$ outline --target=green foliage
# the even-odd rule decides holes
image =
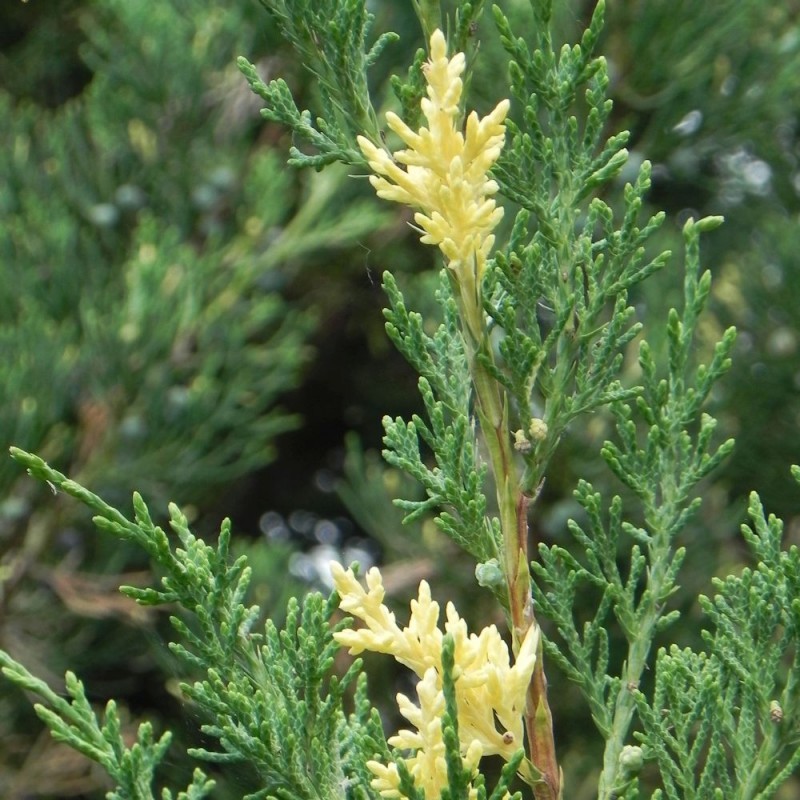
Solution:
[[[574,200],[581,198],[619,172],[625,162],[628,133],[616,134],[601,146],[603,129],[613,106],[607,98],[608,74],[605,59],[592,57],[604,22],[605,3],[600,1],[595,8],[590,26],[583,35],[580,44],[571,48],[565,45],[557,56],[553,47],[552,32],[548,26],[549,10],[546,3],[533,3],[536,23],[532,28],[532,47],[521,37],[515,36],[506,17],[497,5],[493,10],[503,46],[509,55],[510,88],[524,110],[524,129],[514,122],[509,125],[510,141],[496,173],[504,192],[519,205],[536,213],[545,235],[552,239],[564,233],[565,225],[559,225],[569,207],[560,204],[549,214],[547,205],[552,196],[542,192],[550,189],[553,181]],[[581,134],[579,121],[571,110],[583,86],[588,109]],[[546,114],[544,123],[537,118],[540,110]]]
[[[711,7],[682,2],[617,3],[610,5],[603,49],[613,67],[615,118],[632,128],[632,161],[653,160],[655,192],[651,202],[675,215],[725,214],[726,226],[705,239],[704,252],[715,273],[707,331],[735,324],[740,334],[731,375],[714,393],[721,424],[737,438],[737,448],[715,479],[744,508],[749,491],[756,488],[768,508],[787,517],[794,512],[793,485],[785,467],[798,453],[797,396],[793,383],[797,349],[797,276],[795,253],[800,195],[797,190],[797,128],[793,102],[800,86],[800,44],[793,4],[771,4],[758,0],[724,0]],[[676,303],[678,281],[644,288],[643,297],[654,315]]]
[[[516,213],[482,276],[480,320],[464,321],[456,272],[444,269],[436,298],[439,320],[414,312],[393,275],[384,275],[386,332],[416,373],[424,415],[384,417],[384,458],[420,484],[420,491],[396,502],[412,524],[433,516],[439,529],[477,561],[476,578],[502,605],[515,649],[530,627],[545,626],[524,715],[536,800],[557,800],[572,793],[571,775],[561,787],[550,713],[558,722],[559,698],[548,704],[544,669],[555,665],[580,691],[599,734],[597,800],[636,799],[648,791],[653,800],[768,800],[800,765],[799,642],[800,550],[781,550],[782,525],[751,497],[751,526],[742,529],[756,565],[715,583],[717,595],[699,600],[709,624],[704,648],[654,647],[679,618],[680,571],[691,543],[681,541],[700,509],[702,482],[731,452],[732,440],[717,443],[716,421],[707,410],[716,384],[731,365],[734,329],[705,332],[712,275],[700,267],[699,236],[721,224],[719,216],[690,217],[683,229],[686,265],[680,301],[672,303],[664,325],[653,318],[659,302],[635,305],[631,296],[646,297],[670,259],[664,213],[649,213],[645,199],[655,172],[648,160],[628,159],[628,133],[606,134],[613,118],[608,63],[596,54],[604,27],[605,3],[596,4],[578,44],[558,46],[555,8],[549,0],[534,0],[526,22],[517,3],[493,10],[498,43],[506,55],[513,106],[505,149],[491,176]],[[260,609],[244,605],[249,572],[244,559],[229,560],[230,526],[224,523],[216,548],[195,537],[177,506],[170,506],[170,524],[181,545],[175,548],[136,494],[132,521],[34,456],[13,450],[31,473],[92,507],[98,527],[142,547],[164,575],[159,589],[123,588],[140,605],[179,604],[189,617],[174,617],[173,653],[198,677],[181,684],[219,748],[192,748],[190,756],[223,765],[250,764],[261,783],[248,797],[372,798],[370,758],[397,764],[402,794],[412,800],[426,796],[400,753],[389,751],[357,662],[340,677],[333,676],[335,597],[290,601],[283,630],[270,621],[256,633]],[[290,4],[265,0],[264,6],[318,83],[319,117],[300,109],[286,81],[262,81],[257,67],[241,58],[239,67],[266,107],[262,116],[287,127],[309,150],[291,149],[295,166],[365,165],[354,137],[383,141],[366,74],[394,35],[385,33],[367,48],[370,15],[358,0]],[[165,346],[136,352],[147,365],[174,353],[188,317],[194,341],[221,339],[252,368],[245,354],[261,323],[280,318],[282,304],[259,306],[255,324],[227,332],[226,292],[199,256],[202,286],[164,290],[169,264],[190,259],[183,236],[141,215],[126,264],[127,284],[116,351],[121,358],[166,311],[175,312]],[[43,696],[52,710],[38,712],[57,735],[102,764],[122,787],[139,773],[149,788],[168,739],[155,740],[145,723],[133,748],[122,745],[113,704],[101,726],[74,677],[68,677],[69,704],[5,655],[6,677]],[[586,427],[589,414],[615,426],[600,452],[608,474],[577,483],[570,541],[539,544],[529,566],[528,531],[557,451]],[[699,39],[663,35],[678,15],[657,2],[648,21],[630,40],[638,59],[649,35],[663,53],[675,46],[685,57],[674,92],[692,97],[712,79],[715,66],[699,65],[703,45],[725,40],[724,25]],[[487,797],[484,775],[473,778],[463,766],[454,686],[459,676],[452,639],[443,645],[445,798]],[[481,68],[476,25],[484,4],[461,3],[451,17],[449,50],[468,54],[467,87]],[[388,81],[405,119],[416,127],[425,86],[424,51],[418,49],[405,78]],[[185,455],[202,484],[205,451],[233,469],[250,465],[247,446],[214,447],[227,423],[221,422],[207,441]],[[256,286],[246,264],[237,280],[241,239],[209,231],[226,242],[232,308]],[[226,388],[254,391],[253,404],[273,399],[268,390],[214,357],[201,361]],[[439,2],[413,3],[426,37],[445,22]],[[139,157],[145,159],[159,139],[146,124],[129,134]],[[521,751],[504,768],[491,800],[504,797],[526,753]],[[197,413],[210,419],[242,406],[212,394]],[[749,1],[726,17],[731,28],[749,24],[759,4]],[[792,81],[783,71],[764,106],[767,117]],[[267,440],[282,424],[258,406],[259,434]],[[141,389],[145,398],[174,386],[158,372]],[[190,416],[161,435],[194,430],[198,416]],[[356,682],[354,714],[343,711],[345,689]],[[62,310],[52,314],[54,330],[76,325]],[[164,261],[157,270],[147,258],[157,238]],[[300,338],[291,340],[287,368],[300,361]],[[37,432],[46,426],[26,417],[19,430]],[[80,329],[91,332],[94,310],[80,316]],[[188,798],[207,786],[198,772]],[[54,375],[70,375],[71,364],[59,362]],[[98,27],[91,36],[99,49],[106,40]],[[232,427],[241,431],[248,420],[231,415]],[[35,293],[16,303],[49,302]],[[26,381],[12,374],[15,392]],[[105,219],[95,204],[94,225]]]
[[[311,166],[319,168],[338,161],[350,164],[363,164],[364,159],[355,143],[355,136],[360,133],[377,134],[378,126],[368,91],[367,70],[379,57],[386,45],[397,39],[396,34],[382,34],[366,52],[365,46],[372,17],[361,0],[288,3],[283,0],[262,0],[262,4],[275,21],[283,37],[295,46],[304,66],[312,72],[318,82],[321,110],[320,116],[313,119],[309,111],[299,111],[287,83],[280,78],[266,83],[259,77],[257,68],[243,57],[239,59],[239,67],[254,92],[268,104],[261,112],[266,119],[284,124],[302,141],[312,146],[317,152],[313,155],[306,155],[296,147],[292,147],[290,162],[296,166]]]
[[[619,373],[625,346],[639,334],[641,325],[633,320],[633,308],[627,305],[627,291],[665,265],[669,252],[647,259],[644,244],[663,222],[663,213],[655,214],[641,229],[637,224],[643,197],[650,185],[650,165],[644,161],[635,182],[624,187],[624,214],[619,228],[615,228],[612,208],[597,196],[586,206],[582,202],[619,173],[626,161],[625,134],[615,135],[604,141],[604,128],[611,109],[606,61],[592,56],[603,21],[604,4],[600,2],[579,45],[555,53],[547,25],[535,25],[533,46],[513,34],[506,16],[494,9],[503,44],[510,57],[511,90],[523,107],[524,122],[509,122],[510,141],[495,172],[502,192],[526,209],[518,214],[507,248],[499,253],[487,283],[490,313],[505,334],[499,350],[504,362],[497,376],[517,403],[520,430],[528,431],[531,421],[531,398],[542,404],[547,433],[526,456],[525,491],[535,490],[553,451],[568,425],[577,415],[632,395],[613,380]],[[587,110],[581,120],[573,108],[580,89],[584,88]],[[532,236],[527,229],[532,217],[536,229]],[[542,22],[547,16],[544,6],[538,10]]]
[[[392,307],[385,312],[387,334],[420,375],[419,387],[430,423],[416,415],[409,424],[400,419],[385,418],[384,456],[389,463],[409,473],[424,486],[427,494],[427,500],[398,500],[397,504],[407,512],[404,522],[411,522],[433,510],[445,508],[436,518],[439,528],[481,562],[497,556],[495,536],[486,518],[486,500],[482,488],[485,479],[486,467],[476,467],[474,432],[470,419],[469,377],[463,343],[458,332],[458,320],[454,297],[450,295],[443,275],[438,297],[443,307],[444,320],[433,337],[425,333],[421,315],[407,310],[394,278],[387,272],[384,276],[384,287]],[[437,466],[432,469],[425,464],[420,449],[420,438],[435,455]]]
[[[4,676],[20,687],[43,699],[47,705],[35,704],[36,712],[49,728],[54,738],[67,744],[102,766],[117,785],[115,789],[107,794],[108,800],[155,800],[152,786],[155,770],[164,757],[170,745],[171,735],[167,732],[155,741],[151,724],[146,722],[139,725],[136,743],[128,747],[122,735],[120,720],[114,701],[108,701],[101,726],[86,696],[82,683],[69,671],[66,676],[66,690],[71,702],[59,696],[43,681],[35,677],[1,650],[0,662]],[[200,800],[208,795],[214,787],[214,781],[209,781],[199,768],[194,774],[192,783],[186,790],[178,793],[175,800]],[[159,796],[164,800],[172,800],[173,793],[166,787]]]
[[[735,330],[729,328],[716,346],[710,363],[693,368],[690,358],[699,318],[707,300],[711,282],[711,272],[699,273],[699,235],[702,230],[716,226],[721,220],[708,218],[698,223],[688,221],[684,230],[687,246],[686,277],[684,287],[685,306],[682,315],[675,308],[670,311],[667,325],[668,373],[666,378],[658,378],[655,358],[646,342],[641,343],[639,360],[644,381],[643,392],[636,402],[636,409],[649,429],[643,450],[636,444],[636,425],[631,422],[631,407],[626,404],[618,404],[614,409],[622,447],[609,443],[603,448],[603,456],[617,477],[634,491],[643,504],[645,517],[652,531],[662,531],[667,538],[683,527],[694,503],[682,511],[692,487],[716,467],[733,447],[732,439],[716,449],[710,445],[716,422],[709,416],[700,413],[713,385],[731,366],[729,355],[735,339]],[[691,434],[696,426],[697,432],[695,442]],[[647,476],[647,486],[641,476]]]
[[[269,619],[262,633],[253,632],[261,609],[243,605],[251,572],[244,557],[229,560],[230,524],[224,521],[216,548],[191,534],[185,517],[176,506],[170,505],[170,526],[181,547],[173,546],[167,533],[154,523],[140,495],[134,495],[134,520],[130,520],[83,487],[54,470],[37,457],[15,449],[12,453],[32,474],[81,501],[95,513],[95,525],[116,538],[138,544],[163,574],[160,589],[122,587],[123,593],[142,605],[178,604],[189,617],[170,617],[178,638],[169,647],[188,668],[206,677],[182,684],[182,690],[209,721],[201,727],[202,732],[218,740],[220,749],[193,748],[188,753],[195,758],[222,764],[247,763],[256,770],[262,785],[247,798],[335,798],[347,785],[350,798],[373,798],[366,761],[385,750],[380,720],[368,701],[364,680],[357,690],[354,714],[347,716],[343,709],[343,694],[359,673],[360,661],[354,662],[342,678],[329,675],[337,648],[332,634],[350,623],[329,624],[339,598],[309,594],[302,604],[291,599],[282,631]],[[68,675],[67,688],[74,701],[69,705],[4,653],[5,675],[17,684],[40,694],[52,708],[37,711],[55,735],[102,765],[119,784],[119,799],[146,800],[154,769],[163,758],[170,741],[167,734],[155,744],[148,724],[140,728],[138,749],[124,750],[119,746],[119,723],[113,703],[108,706],[104,725],[100,727],[77,679]],[[192,797],[200,797],[202,773],[197,772]]]
[[[5,441],[49,452],[54,459],[79,462],[85,476],[108,473],[104,466],[111,458],[131,469],[113,473],[127,487],[133,474],[151,476],[150,492],[167,485],[187,499],[255,468],[272,459],[271,438],[298,421],[274,409],[278,395],[297,384],[313,317],[288,309],[269,274],[278,261],[265,245],[271,239],[295,252],[304,232],[296,224],[280,242],[279,228],[292,221],[287,208],[275,200],[293,191],[276,158],[246,146],[246,118],[236,118],[219,88],[229,79],[231,55],[247,26],[243,12],[209,15],[201,3],[165,4],[155,12],[108,0],[83,16],[85,59],[94,77],[78,100],[48,113],[3,97],[4,226],[0,236],[2,333],[5,348],[4,383],[18,400],[0,418],[0,434]],[[64,419],[78,416],[85,429],[63,428]],[[3,466],[2,479],[7,491],[14,475]]]
[[[187,502],[274,459],[274,436],[299,422],[276,406],[281,395],[296,386],[310,354],[306,342],[315,324],[315,312],[301,305],[290,308],[282,292],[287,280],[275,268],[320,250],[349,246],[381,223],[380,211],[358,204],[341,208],[329,202],[347,176],[332,172],[300,188],[275,155],[252,144],[247,94],[231,61],[237,50],[254,48],[252,13],[243,8],[209,13],[206,4],[192,0],[163,4],[156,10],[105,0],[82,13],[83,56],[92,79],[76,99],[52,111],[0,92],[3,185],[0,200],[4,221],[0,235],[0,337],[3,347],[2,383],[8,399],[0,416],[0,440],[41,452],[95,484],[100,477],[113,490],[147,478],[141,489],[163,498],[167,487]],[[0,469],[0,490],[5,496],[17,476],[5,464]]]
[[[730,367],[729,353],[736,333],[731,329],[717,346],[709,365],[692,366],[690,357],[698,320],[709,295],[710,272],[700,273],[698,242],[700,231],[718,221],[688,222],[684,230],[687,245],[685,303],[682,314],[671,310],[668,322],[667,377],[660,377],[651,348],[642,340],[639,358],[643,381],[634,408],[627,401],[613,404],[619,442],[606,442],[601,453],[615,475],[631,490],[642,506],[642,526],[623,519],[623,501],[617,494],[610,502],[607,524],[603,519],[601,496],[589,483],[581,480],[575,494],[588,519],[588,530],[572,520],[568,526],[586,560],[582,565],[567,548],[540,544],[540,562],[533,562],[536,603],[556,625],[562,645],[547,642],[548,653],[581,688],[592,711],[593,720],[606,741],[604,784],[607,791],[619,784],[620,757],[633,718],[634,706],[630,687],[638,686],[643,677],[654,635],[678,619],[678,610],[668,611],[668,600],[677,588],[678,573],[687,551],[674,541],[700,506],[700,498],[691,498],[696,485],[732,450],[732,439],[715,448],[711,443],[716,421],[700,411],[713,383]],[[609,640],[607,630],[611,613],[624,634],[628,646],[623,674],[609,673]],[[574,618],[577,594],[593,586],[601,598],[594,616],[580,632]],[[632,539],[626,575],[617,560],[625,538]],[[644,423],[646,433],[640,441],[636,417]]]
[[[229,486],[274,461],[277,436],[300,426],[300,416],[281,407],[285,394],[300,385],[313,353],[309,343],[321,317],[311,298],[290,283],[315,254],[353,247],[387,220],[373,205],[334,203],[348,177],[342,170],[300,181],[252,130],[259,117],[233,60],[240,51],[259,55],[269,44],[260,25],[263,12],[246,4],[214,10],[200,0],[174,0],[154,8],[109,0],[55,7],[24,5],[28,17],[60,19],[58,51],[78,73],[69,101],[42,108],[36,83],[55,56],[44,23],[5,52],[0,87],[0,396],[0,441],[44,454],[54,465],[119,504],[135,485],[161,508],[174,497],[203,530]],[[68,665],[94,684],[137,666],[118,698],[121,709],[135,693],[151,702],[169,681],[169,668],[152,644],[160,613],[127,613],[107,587],[110,573],[142,569],[139,552],[89,535],[91,527],[77,504],[39,502],[49,489],[20,482],[18,470],[0,462],[0,629],[5,647],[37,672],[61,673]],[[21,696],[2,692],[0,795],[23,790],[22,764],[38,730]],[[258,580],[279,588],[262,593],[267,602],[287,591],[288,546],[274,548],[258,560]],[[159,702],[154,714],[175,714],[176,705]],[[24,769],[31,785],[42,771],[28,768]]]
[[[657,657],[655,690],[651,703],[639,692],[637,702],[644,729],[640,739],[656,762],[664,779],[664,795],[671,800],[696,797],[769,798],[800,766],[800,711],[797,688],[800,670],[800,552],[796,546],[782,550],[783,524],[773,516],[766,518],[759,497],[753,493],[748,512],[753,525],[741,527],[756,564],[739,575],[713,581],[718,593],[712,598],[701,597],[701,605],[713,628],[703,633],[709,649],[705,654],[679,648],[661,649]],[[794,467],[795,480],[800,480],[800,470]]]

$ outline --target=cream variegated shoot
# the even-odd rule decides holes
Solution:
[[[428,124],[414,132],[396,114],[386,114],[387,124],[407,146],[394,153],[362,136],[357,140],[374,173],[369,179],[380,197],[413,207],[422,242],[437,245],[443,253],[457,302],[465,353],[474,391],[474,408],[493,473],[502,542],[501,567],[506,588],[513,651],[520,656],[524,651],[523,643],[540,640],[533,608],[529,565],[527,511],[530,494],[522,491],[518,471],[519,453],[528,454],[547,434],[545,423],[527,432],[511,433],[509,397],[495,365],[495,345],[481,295],[481,286],[495,242],[494,230],[504,214],[493,198],[499,187],[489,174],[504,147],[509,100],[503,100],[483,119],[473,111],[462,126],[462,78],[467,60],[461,52],[448,58],[446,38],[439,29],[430,36],[430,59],[424,67],[428,95],[421,100],[421,111]],[[560,800],[560,770],[557,763],[541,650],[530,674],[524,715],[531,768],[523,776],[533,786],[539,800]],[[518,742],[521,737],[509,728],[508,735]],[[418,674],[423,677],[427,665]]]
[[[445,749],[442,727],[442,721],[445,711],[445,701],[437,671],[432,666],[417,686],[419,706],[400,693],[397,698],[400,712],[417,730],[402,730],[387,740],[391,746],[414,753],[404,761],[416,786],[422,790],[426,800],[438,800],[448,783]],[[372,786],[386,798],[403,798],[399,789],[400,781],[397,765],[393,763],[387,765],[377,761],[368,761],[367,766],[374,775]],[[480,742],[476,739],[462,753],[462,764],[473,774],[477,774],[478,765],[483,752]],[[477,798],[477,790],[470,789],[470,798]]]
[[[413,755],[407,762],[416,784],[424,789],[427,800],[438,798],[447,780],[441,724],[445,703],[442,687],[442,644],[445,634],[450,634],[454,643],[455,683],[459,736],[464,763],[474,772],[482,756],[499,755],[508,761],[523,744],[526,695],[535,664],[539,633],[535,626],[530,627],[512,666],[506,645],[495,626],[486,627],[478,634],[470,634],[451,602],[447,604],[444,631],[439,628],[440,605],[431,599],[429,584],[421,581],[417,599],[411,602],[411,613],[408,625],[402,629],[383,602],[385,593],[380,572],[373,567],[366,575],[367,588],[362,587],[352,571],[334,562],[331,568],[342,609],[364,623],[364,628],[337,632],[334,637],[354,655],[366,650],[388,654],[415,672],[420,679],[417,686],[418,706],[402,694],[397,697],[400,712],[417,730],[402,730],[388,740],[392,746],[413,751]],[[400,797],[398,789],[399,778],[395,766],[371,762],[370,769],[376,777],[372,785],[387,797]]]
[[[391,154],[361,135],[358,142],[374,173],[369,179],[380,197],[418,209],[414,218],[422,233],[421,242],[437,245],[445,256],[447,265],[458,285],[464,318],[475,338],[479,339],[482,326],[480,288],[487,258],[494,244],[493,230],[504,214],[491,197],[498,191],[498,184],[487,175],[501,153],[505,137],[504,121],[510,107],[509,100],[502,100],[489,115],[481,119],[474,111],[469,115],[463,133],[459,128],[463,73],[466,61],[463,53],[458,53],[448,60],[446,40],[442,32],[436,29],[430,40],[430,61],[424,66],[428,97],[422,100],[421,109],[429,125],[414,132],[392,111],[386,114],[387,124],[408,147]]]

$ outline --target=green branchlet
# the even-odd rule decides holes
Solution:
[[[581,564],[567,549],[540,545],[541,562],[531,564],[535,575],[537,604],[556,624],[564,649],[551,642],[546,645],[548,652],[581,687],[607,745],[599,797],[610,797],[620,779],[620,755],[627,740],[635,711],[633,689],[639,686],[654,635],[676,619],[678,611],[668,612],[666,602],[677,586],[677,574],[686,551],[673,543],[699,505],[691,490],[731,451],[731,440],[715,448],[710,441],[715,421],[700,411],[712,384],[727,370],[735,333],[729,330],[714,351],[710,365],[691,368],[690,354],[698,319],[708,297],[708,272],[700,274],[698,243],[699,231],[715,223],[715,219],[685,225],[686,253],[685,305],[681,315],[673,309],[667,322],[668,368],[666,377],[659,377],[653,353],[645,340],[639,345],[643,384],[636,394],[635,405],[622,400],[612,404],[620,442],[606,442],[601,453],[612,470],[641,501],[644,525],[639,527],[623,520],[621,497],[612,498],[606,523],[603,518],[601,497],[588,483],[581,481],[575,494],[588,519],[588,530],[572,520],[568,525],[586,560]],[[608,675],[608,639],[605,628],[612,613],[628,641],[628,651],[623,674]],[[571,614],[580,585],[593,586],[602,596],[595,617],[579,633]],[[621,540],[632,539],[627,576],[621,572],[618,557]]]
[[[427,58],[427,52],[419,47],[408,70],[405,81],[399,75],[394,75],[391,79],[392,90],[400,104],[402,118],[411,126],[416,128],[420,125],[421,116],[420,101],[425,95],[426,86],[423,74],[423,66]]]
[[[397,500],[397,504],[407,512],[406,522],[433,511],[438,512],[437,525],[480,562],[498,556],[499,544],[486,514],[487,504],[483,489],[487,467],[477,465],[475,433],[471,417],[468,367],[463,342],[459,332],[457,310],[444,276],[438,294],[445,318],[433,336],[426,334],[420,314],[408,311],[394,278],[388,272],[384,276],[384,285],[391,307],[385,312],[387,334],[420,374],[419,388],[425,404],[428,422],[416,415],[408,424],[401,419],[384,418],[384,455],[388,462],[414,476],[426,489],[427,497],[424,501]],[[420,449],[420,441],[436,455],[436,467],[429,467]]]
[[[348,716],[343,710],[343,694],[359,675],[359,660],[340,679],[330,674],[337,647],[332,634],[350,622],[330,623],[339,599],[310,593],[301,604],[292,598],[282,630],[268,619],[262,632],[253,631],[260,609],[243,605],[250,574],[245,558],[229,559],[230,523],[224,522],[215,548],[190,533],[186,518],[175,505],[170,505],[170,525],[181,546],[173,546],[169,535],[154,523],[141,497],[134,495],[134,520],[129,520],[95,495],[47,465],[38,457],[12,448],[12,455],[34,476],[79,499],[96,514],[94,521],[101,530],[141,546],[163,573],[160,589],[121,588],[134,601],[148,605],[179,604],[185,615],[170,617],[179,638],[169,648],[194,672],[205,677],[182,684],[183,693],[195,703],[208,721],[201,730],[219,742],[219,750],[192,749],[193,758],[219,763],[248,763],[257,771],[263,788],[247,798],[289,797],[322,800],[340,797],[341,787],[347,784],[352,797],[373,798],[366,761],[387,750],[379,718],[367,699],[363,680],[357,691],[354,712]],[[3,653],[7,676],[26,688],[34,687],[54,710],[39,712],[58,738],[75,733],[68,742],[110,770],[109,756],[94,731],[98,726],[77,680],[68,677],[68,689],[75,699],[70,706]],[[168,745],[169,736],[150,746],[150,728],[141,727],[139,748],[112,776],[116,781],[129,774],[148,787],[151,774],[143,771],[143,764],[157,765]],[[102,732],[117,724],[112,703]],[[120,799],[147,800],[148,794],[121,795]]]
[[[71,700],[67,700],[57,694],[43,681],[36,677],[0,649],[0,662],[4,676],[13,683],[41,698],[45,702],[34,705],[36,712],[50,730],[53,737],[83,754],[103,767],[116,785],[115,789],[107,794],[108,800],[155,800],[156,796],[164,800],[172,800],[174,794],[166,787],[159,796],[153,793],[154,772],[164,757],[170,744],[171,734],[167,732],[155,740],[151,723],[145,722],[138,727],[136,743],[129,747],[123,737],[120,717],[114,702],[109,700],[101,724],[87,698],[82,684],[71,671],[66,674],[66,691]],[[176,795],[176,800],[200,800],[209,795],[215,784],[197,768],[190,786]]]
[[[744,569],[740,575],[713,580],[718,593],[712,598],[701,597],[701,605],[712,627],[703,633],[709,649],[703,654],[675,647],[659,650],[656,666],[656,686],[651,702],[638,692],[635,698],[644,729],[640,736],[648,757],[656,760],[663,779],[663,792],[653,796],[676,800],[687,797],[721,797],[742,800],[773,797],[781,784],[800,767],[800,701],[798,694],[800,668],[800,551],[796,546],[782,550],[783,524],[773,516],[767,518],[756,494],[751,495],[749,513],[751,524],[742,528],[756,567]],[[800,481],[800,472],[794,467],[795,478]]]
[[[618,173],[626,161],[627,153],[623,148],[628,138],[628,133],[617,134],[603,143],[604,127],[613,105],[607,98],[608,77],[605,59],[592,57],[604,22],[605,4],[601,2],[596,6],[591,23],[580,43],[572,48],[565,46],[559,54],[554,51],[549,27],[546,23],[533,25],[530,29],[532,46],[522,37],[515,36],[507,18],[497,5],[493,9],[501,41],[511,60],[509,64],[511,92],[523,109],[524,121],[509,123],[509,141],[495,173],[504,194],[524,208],[536,213],[543,234],[555,240],[558,234],[548,207],[551,198],[541,192],[541,186],[550,188],[555,180],[560,191],[567,191],[576,202]],[[588,112],[580,136],[578,118],[569,112],[583,86]],[[544,19],[550,16],[538,3],[535,8]],[[539,116],[543,110],[546,114],[544,125]]]
[[[283,0],[262,0],[262,4],[276,23],[283,37],[295,47],[304,66],[314,74],[320,90],[321,114],[312,120],[311,112],[299,110],[285,81],[278,79],[264,83],[255,67],[244,58],[238,60],[239,67],[254,92],[268,104],[261,114],[267,119],[287,126],[299,139],[316,150],[315,155],[307,155],[296,147],[292,147],[290,164],[319,168],[338,161],[350,164],[362,164],[364,159],[355,143],[356,134],[367,134],[377,138],[379,128],[368,90],[367,71],[388,44],[398,38],[395,33],[382,34],[367,52],[366,41],[372,18],[361,0],[314,2],[310,0],[290,3]]]

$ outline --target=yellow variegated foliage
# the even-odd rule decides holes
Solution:
[[[538,627],[531,627],[522,643],[515,663],[511,666],[509,650],[495,626],[484,628],[478,635],[470,633],[451,602],[447,604],[444,631],[439,628],[440,605],[431,599],[430,586],[423,580],[420,585],[417,599],[411,602],[411,613],[408,625],[401,629],[394,615],[383,603],[385,593],[380,573],[375,567],[366,574],[367,588],[362,587],[352,571],[334,562],[331,569],[341,608],[365,624],[363,628],[335,633],[336,640],[354,655],[366,650],[388,654],[414,671],[420,679],[417,689],[419,706],[400,693],[397,698],[400,712],[417,730],[401,730],[388,740],[391,745],[414,753],[407,763],[417,786],[424,789],[427,800],[436,800],[447,783],[441,724],[445,703],[442,687],[442,642],[446,633],[452,636],[454,643],[454,674],[461,753],[465,764],[474,772],[482,755],[496,755],[509,760],[523,744],[523,713],[538,646]],[[386,797],[400,797],[396,766],[370,762],[369,767],[376,777],[372,785]]]
[[[482,119],[473,111],[467,119],[464,132],[459,131],[460,107],[465,56],[461,52],[447,59],[447,44],[442,31],[436,30],[430,40],[430,61],[424,66],[428,97],[421,100],[421,109],[429,125],[415,133],[393,112],[386,113],[387,123],[408,147],[391,154],[364,137],[357,140],[375,175],[369,178],[380,197],[419,209],[414,217],[422,232],[421,242],[439,246],[458,283],[468,322],[473,328],[480,311],[480,285],[487,258],[494,244],[493,230],[504,214],[491,197],[498,191],[498,184],[487,175],[501,152],[505,136],[504,122],[510,106],[509,100],[502,100],[491,113]]]

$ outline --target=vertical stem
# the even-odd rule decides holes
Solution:
[[[646,665],[652,639],[652,633],[643,632],[641,637],[633,641],[629,646],[622,683],[616,700],[610,735],[607,739],[604,754],[603,772],[600,777],[598,795],[599,800],[611,800],[615,795],[614,791],[621,774],[620,755],[627,738],[635,709],[634,689],[638,688],[639,681]],[[656,620],[652,620],[651,629]]]
[[[603,767],[598,790],[598,800],[612,800],[621,770],[619,758],[628,735],[635,710],[634,690],[638,688],[641,677],[646,667],[657,623],[661,615],[663,603],[658,600],[663,595],[670,549],[668,544],[662,544],[653,551],[652,566],[646,590],[650,598],[638,624],[635,637],[629,640],[628,653],[620,687],[615,705],[610,734],[607,739],[604,754]]]
[[[517,654],[521,642],[531,627],[538,626],[534,615],[531,588],[531,578],[528,560],[528,532],[527,511],[529,498],[520,488],[511,441],[508,418],[508,401],[504,390],[492,376],[485,365],[494,359],[485,329],[477,342],[473,335],[473,326],[465,325],[465,339],[467,343],[469,363],[477,399],[477,411],[489,453],[495,481],[503,541],[503,566],[508,588],[513,650]],[[547,681],[544,671],[541,639],[526,702],[526,729],[531,762],[541,774],[541,780],[532,784],[536,800],[559,800],[561,796],[561,776],[556,757],[552,718],[547,696]]]

